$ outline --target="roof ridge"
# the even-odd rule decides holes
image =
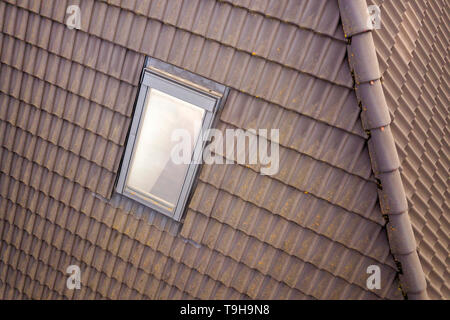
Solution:
[[[376,177],[380,179],[382,188],[379,192],[379,200],[382,211],[388,218],[387,229],[389,242],[393,256],[399,264],[401,269],[399,271],[401,284],[407,298],[416,299],[428,299],[426,279],[417,252],[417,246],[408,213],[408,204],[400,173],[400,164],[393,136],[390,127],[391,120],[386,100],[383,91],[377,55],[371,32],[373,28],[369,25],[370,18],[366,0],[339,0],[339,6],[345,37],[349,39],[348,52],[349,63],[355,79],[355,91],[362,108],[361,118],[364,128],[370,132],[369,149],[373,171]]]

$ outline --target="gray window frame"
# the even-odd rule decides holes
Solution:
[[[127,192],[125,185],[134,149],[135,149],[136,140],[144,109],[144,104],[149,90],[153,88],[195,105],[205,110],[205,115],[203,121],[201,134],[205,133],[208,129],[212,127],[216,114],[222,107],[229,92],[228,88],[220,84],[187,71],[163,62],[153,58],[146,58],[145,65],[141,77],[140,85],[130,130],[128,136],[120,170],[118,176],[116,187],[117,192],[149,207],[178,221],[181,220],[186,204],[191,193],[194,182],[202,159],[202,153],[206,143],[204,139],[200,136],[194,147],[193,154],[193,160],[189,166],[178,200],[174,208],[173,212],[157,204],[152,200],[146,199],[144,195],[140,196]]]

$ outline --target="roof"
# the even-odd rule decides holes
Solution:
[[[366,133],[366,123],[372,123],[374,130],[386,118],[369,115],[362,126],[359,103],[347,57],[347,46],[337,1],[177,1],[81,1],[81,30],[70,30],[65,25],[66,1],[24,2],[0,2],[0,142],[0,258],[0,298],[122,298],[172,299],[183,298],[218,299],[404,299],[398,276],[398,267],[391,252],[392,235],[389,242],[378,194],[378,184],[371,165],[368,143],[375,137]],[[230,87],[230,94],[215,126],[221,130],[228,128],[280,128],[280,172],[274,176],[261,176],[257,166],[231,165],[203,165],[184,219],[179,223],[112,191],[118,172],[145,56],[151,56]],[[72,264],[79,265],[82,273],[82,290],[66,289],[66,267]],[[366,288],[367,266],[379,265],[382,273],[380,291]],[[393,162],[371,161],[382,166],[374,173],[385,172],[383,165]]]
[[[383,87],[388,107],[393,120],[390,126],[399,155],[401,176],[409,208],[409,214],[418,250],[418,254],[427,284],[427,294],[432,299],[446,299],[450,297],[449,282],[450,276],[449,269],[450,244],[449,237],[449,195],[448,191],[449,145],[448,123],[449,105],[448,63],[449,29],[448,1],[402,1],[372,1],[381,6],[383,27],[373,32],[374,41],[383,81]]]
[[[386,216],[389,241],[391,249],[395,259],[399,262],[402,278],[402,285],[409,298],[420,299],[427,298],[426,289],[426,282],[416,249],[416,244],[408,213],[408,206],[400,174],[400,165],[393,136],[390,127],[391,120],[381,84],[381,75],[379,70],[375,47],[370,28],[368,27],[369,13],[365,0],[356,1],[340,0],[339,2],[345,35],[350,40],[349,51],[349,59],[355,80],[355,87],[362,109],[363,126],[371,134],[368,142],[372,165],[375,175],[380,181],[379,197],[382,211]]]

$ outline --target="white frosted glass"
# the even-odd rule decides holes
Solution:
[[[149,89],[144,106],[143,114],[138,131],[127,178],[126,185],[127,191],[145,197],[145,200],[155,202],[169,210],[173,210],[179,197],[189,165],[190,164],[175,164],[171,158],[171,150],[179,141],[171,141],[172,130],[179,129],[187,130],[191,137],[191,150],[193,150],[200,131],[205,110],[155,89]]]

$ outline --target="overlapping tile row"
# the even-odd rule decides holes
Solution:
[[[7,140],[2,144],[7,148],[19,153],[22,151],[13,147],[14,141],[20,140],[19,141],[18,145],[28,145],[29,149],[27,151],[28,154],[35,155],[29,159],[50,170],[54,170],[58,174],[67,178],[71,179],[80,184],[90,188],[90,184],[89,181],[83,180],[92,176],[83,174],[93,172],[89,169],[83,170],[78,169],[78,174],[71,176],[66,175],[64,170],[65,166],[62,167],[58,166],[59,161],[58,163],[57,159],[63,159],[66,157],[59,154],[64,154],[64,149],[59,149],[62,151],[59,153],[55,151],[54,154],[57,156],[41,156],[37,153],[33,153],[32,144],[24,144],[20,143],[21,139],[13,138],[11,133],[13,128],[11,128],[2,130],[5,132],[9,132],[11,134],[5,136]],[[14,164],[11,169],[10,175],[19,179],[22,175],[21,174],[20,165],[23,165],[23,162],[16,159],[7,158],[3,159],[3,164]],[[61,183],[53,183],[56,187],[47,192],[53,192],[56,197],[60,188],[65,191],[63,197],[70,197],[72,188],[67,186],[60,182]],[[377,245],[381,247],[382,252],[379,252],[379,254],[383,254],[381,262],[383,262],[386,257],[386,254],[388,254],[387,246],[382,241],[385,236],[383,233],[379,233],[381,242],[377,241]],[[366,229],[360,229],[360,231],[363,231],[361,235],[357,234],[363,238],[362,234],[366,233],[370,234],[374,234],[374,232],[380,232],[381,226],[373,224],[374,230],[372,227],[372,232],[370,232]],[[39,184],[40,180],[35,178],[34,182],[30,182],[26,180],[26,182],[42,190],[48,190],[41,184]],[[38,144],[40,150],[43,152],[48,149],[39,139],[36,143]],[[347,228],[349,227],[349,220],[343,218],[341,222],[341,227],[344,222]],[[349,228],[347,235],[348,238],[351,235],[355,235],[351,229]],[[320,226],[320,219],[315,219],[314,225]],[[370,250],[371,248],[375,254],[378,251],[369,246],[369,250],[366,254],[371,254]],[[366,243],[363,243],[358,249],[363,250],[366,248]],[[360,226],[366,223],[362,220],[354,226]],[[305,200],[296,201],[303,203],[307,202],[306,199],[310,196],[304,196]],[[1,127],[7,127],[11,124],[7,123],[1,123],[4,125]],[[271,185],[267,183],[256,183],[256,185]],[[342,236],[337,239],[340,241],[346,241]],[[355,218],[353,214],[349,214],[349,217]],[[29,140],[36,136],[30,135]],[[238,191],[240,195],[244,197],[246,196],[241,194],[243,193]],[[329,209],[335,209],[331,204]],[[45,161],[52,161],[53,159],[53,163],[49,163]],[[16,128],[16,135],[17,131],[21,128]],[[46,152],[52,154],[51,150]],[[273,211],[276,210],[273,208],[269,208]],[[108,182],[102,185],[108,185]],[[217,170],[218,173],[222,170]],[[23,155],[27,158],[26,154]],[[35,174],[34,170],[31,171]],[[278,185],[282,185],[279,182]],[[298,219],[301,217],[295,217]],[[390,272],[393,273],[392,269]],[[61,162],[64,164],[66,162]],[[257,175],[255,173],[253,176]],[[46,185],[49,187],[51,185]],[[6,142],[11,141],[13,142]],[[75,173],[74,171],[71,172]]]
[[[307,199],[312,198],[319,200],[326,208],[327,204],[338,207],[344,210],[363,217],[384,226],[384,221],[382,217],[376,214],[379,209],[376,204],[376,193],[377,187],[374,182],[365,180],[328,165],[286,149],[280,149],[280,163],[284,163],[279,172],[271,176],[260,175],[260,166],[241,166],[216,164],[210,170],[208,166],[202,171],[209,173],[204,177],[209,182],[220,185],[228,186],[238,194],[245,195],[251,195],[255,192],[268,202],[272,201],[269,195],[277,197],[283,188],[293,188],[297,192],[303,193]],[[225,131],[223,124],[219,124],[217,129]],[[347,186],[342,189],[338,186]],[[307,169],[305,173],[301,168]],[[352,190],[351,194],[347,190]],[[252,184],[256,187],[251,188]],[[234,160],[230,158],[226,160]]]
[[[348,90],[341,86],[331,85],[329,81],[346,83],[346,87],[351,88],[352,84],[347,65],[344,58],[345,48],[345,43],[340,43],[339,47],[342,67],[334,81],[332,77],[323,80],[317,76],[310,75],[292,68],[287,65],[265,59],[254,52],[241,51],[219,42],[153,19],[145,19],[144,37],[139,39],[139,45],[133,48],[130,44],[132,35],[141,34],[137,32],[132,33],[122,41],[115,38],[114,34],[122,35],[122,26],[118,27],[119,21],[107,26],[113,19],[110,13],[104,25],[94,28],[93,23],[99,23],[102,19],[87,19],[97,11],[89,11],[81,17],[86,17],[87,21],[82,20],[82,30],[86,29],[90,34],[115,43],[187,69],[206,77],[272,102],[280,104],[289,109],[312,116],[332,125],[365,136],[357,119],[359,112],[356,104],[354,105]],[[6,5],[5,14],[14,17],[26,19],[30,15],[34,19],[37,14],[33,14],[29,6],[24,9]],[[61,26],[64,21],[55,9],[50,11],[50,18],[39,17],[45,21],[48,31],[61,28],[53,28],[54,22]],[[121,19],[126,19],[128,24],[143,17],[112,6],[105,5],[107,9],[121,14]],[[331,65],[336,66],[336,53],[326,54],[322,53],[314,59],[314,65],[320,67],[323,57],[327,56]],[[125,65],[119,61],[110,65],[120,68],[124,65],[123,70],[137,70],[132,63]],[[7,28],[11,33],[16,29],[15,25],[26,25],[26,21],[18,20],[7,20],[17,22]],[[291,52],[298,53],[304,42],[299,42]],[[335,98],[339,103],[339,108],[330,108],[326,105],[334,103]],[[85,10],[96,10],[97,2]],[[87,42],[85,38],[79,48],[83,50]],[[82,1],[81,6],[83,12],[83,5],[87,5],[91,1]],[[292,61],[307,60],[300,57],[295,57]],[[343,82],[338,79],[343,76],[347,79]],[[108,61],[108,56],[104,57],[101,61]],[[80,56],[84,57],[84,51],[80,51]],[[340,101],[344,97],[348,97],[347,101]],[[18,14],[24,10],[30,13]],[[65,28],[64,37],[69,30]],[[42,41],[46,47],[48,41]],[[66,52],[72,52],[70,47]],[[310,55],[305,53],[305,58]],[[67,45],[64,41],[61,45]],[[346,117],[341,116],[345,112]],[[323,49],[328,50],[326,45]]]
[[[314,0],[286,0],[276,1],[264,0],[260,1],[242,0],[222,0],[228,2],[236,6],[240,7],[272,17],[297,25],[302,28],[307,28],[319,33],[325,34],[340,40],[344,40],[343,31],[339,23],[340,16],[337,1],[332,0],[328,1],[322,0],[318,1]]]
[[[55,169],[56,173],[49,172],[54,166],[39,162],[39,159],[24,159],[16,154],[21,152],[19,148],[10,147],[15,153],[5,151],[11,143],[3,143],[6,147],[2,151],[3,156],[2,163],[3,165],[2,170],[12,177],[23,180],[23,182],[56,198],[60,198],[66,202],[75,204],[82,202],[80,199],[73,198],[73,195],[80,193],[80,187],[76,184],[70,182],[58,174],[58,169]],[[369,246],[369,248],[373,250],[372,254],[383,254],[379,258],[383,262],[388,252],[386,244],[383,246],[384,233],[380,233],[380,226],[374,224],[370,234],[379,234],[381,241],[381,245],[378,243],[381,248],[376,249]],[[84,185],[89,189],[89,184],[81,180],[83,176],[81,174],[72,178],[77,184]],[[343,219],[346,228],[348,228],[351,220]],[[355,228],[365,224],[365,221],[360,220],[355,226]],[[320,226],[320,216],[314,221],[314,225]],[[395,276],[395,271],[387,269],[385,272]],[[341,242],[345,240],[342,235],[337,239]],[[325,263],[325,269],[329,264],[333,265],[333,261]],[[315,258],[321,259],[322,255],[315,254]],[[356,268],[347,268],[348,271],[353,272]],[[45,179],[49,179],[49,183],[41,183]],[[42,165],[42,167],[32,162],[33,160]],[[266,183],[257,183],[257,185],[269,185]],[[304,244],[309,242],[305,240],[299,241]],[[4,128],[10,124],[2,123]],[[314,261],[316,264],[320,263],[320,260]],[[365,248],[364,242],[360,248]],[[347,250],[342,245],[341,250]],[[45,157],[45,159],[52,159],[52,157]],[[19,193],[26,197],[26,193]],[[350,237],[351,233],[347,233],[347,237]],[[371,262],[367,259],[366,265]],[[36,176],[31,178],[28,174]],[[351,253],[354,255],[361,256],[356,253]],[[359,274],[364,274],[361,269]],[[370,232],[366,228],[364,232]],[[24,145],[22,144],[19,139],[19,145]],[[22,155],[26,158],[26,153]],[[18,139],[12,139],[14,142]],[[385,286],[387,289],[391,286]],[[305,203],[302,199],[300,202]],[[241,196],[245,196],[240,192]],[[336,252],[336,248],[332,251]],[[308,199],[308,196],[303,197]],[[200,231],[199,235],[203,234]],[[49,176],[54,178],[50,179]],[[6,129],[1,131],[7,131]]]
[[[225,191],[220,191],[212,186],[206,185],[197,190],[196,197],[191,207],[199,211],[209,219],[189,211],[185,221],[187,227],[183,227],[182,232],[186,236],[218,250],[223,250],[225,254],[240,257],[247,244],[256,241],[261,248],[261,255],[266,259],[274,258],[297,262],[305,261],[340,278],[356,284],[363,288],[365,287],[365,279],[364,270],[370,265],[383,263],[388,253],[384,252],[384,248],[373,248],[372,245],[383,247],[383,240],[379,240],[387,236],[381,232],[376,239],[366,239],[367,250],[372,254],[381,253],[382,255],[373,260],[357,251],[329,239],[320,234],[319,225],[323,224],[329,229],[340,227],[326,221],[321,221],[320,216],[306,218],[314,219],[311,223],[310,229],[295,224],[280,216],[271,214],[267,209],[259,207]],[[396,273],[393,267],[383,267],[383,272],[387,277],[384,288],[391,289],[390,283],[395,277]],[[339,235],[339,241],[344,241],[345,236],[347,236],[346,243],[351,247],[359,246],[364,240],[355,240],[352,235]],[[364,227],[367,233],[372,234],[370,227]],[[347,224],[351,226],[356,221],[347,220]],[[203,229],[204,237],[196,232]],[[210,203],[209,199],[213,201],[213,205],[208,206],[205,202]],[[270,245],[270,251],[263,243]],[[340,260],[342,256],[346,257],[345,261]],[[280,268],[285,264],[281,263]],[[332,234],[332,230],[327,230]],[[378,241],[382,242],[374,245]],[[387,293],[382,291],[382,295]]]
[[[1,247],[5,256],[9,253],[10,259],[1,259],[25,275],[29,274],[26,257],[17,261],[10,256],[18,251],[23,255],[30,256],[40,263],[36,273],[41,273],[41,277],[30,276],[65,298],[71,298],[74,294],[79,298],[192,298],[192,296],[173,285],[174,279],[168,279],[181,272],[190,273],[193,278],[207,279],[208,278],[192,270],[180,263],[175,263],[167,258],[161,251],[154,250],[158,245],[159,237],[164,239],[163,243],[170,243],[171,238],[163,233],[151,232],[152,246],[145,245],[145,238],[139,237],[139,243],[126,235],[131,223],[136,227],[137,221],[115,220],[107,219],[100,222],[41,195],[38,201],[38,206],[50,205],[55,210],[53,218],[43,210],[37,215],[21,207],[15,206],[9,201],[1,199],[9,214],[3,222],[3,239],[12,246],[11,251],[6,245]],[[83,272],[83,290],[79,291],[68,290],[65,286],[65,281],[57,281],[65,278],[65,268],[71,264],[79,264]],[[209,284],[211,290],[217,285],[217,290],[224,290],[223,286],[214,281]],[[4,281],[14,288],[14,277],[5,277]],[[65,210],[67,221],[55,219],[56,214],[60,215]],[[230,294],[240,296],[234,289],[229,289]],[[134,217],[131,215],[123,215],[122,217]],[[45,266],[50,270],[45,273]],[[108,207],[109,212],[114,209]],[[120,223],[124,224],[118,229]],[[196,289],[191,287],[188,291]]]
[[[294,150],[320,161],[325,162],[366,179],[370,179],[371,169],[366,146],[366,139],[356,134],[352,134],[319,121],[316,118],[302,115],[246,94],[233,90],[231,90],[227,107],[221,114],[221,120],[233,126],[247,130],[259,128],[274,129],[280,129],[280,144],[284,147]],[[353,106],[356,102],[343,97],[341,101],[348,101],[346,109]],[[339,113],[338,118],[349,114],[345,111]],[[330,96],[330,101],[336,101]],[[356,99],[352,95],[349,99]]]
[[[59,250],[64,258],[73,262],[51,262],[49,263],[63,274],[67,265],[81,263],[82,270],[96,269],[93,273],[98,277],[104,277],[106,282],[119,283],[119,288],[107,287],[102,289],[100,293],[102,298],[120,298],[120,284],[125,285],[139,298],[137,291],[149,298],[168,298],[157,294],[158,283],[154,283],[151,277],[159,277],[159,281],[170,282],[175,286],[189,287],[192,296],[203,298],[246,298],[232,289],[241,282],[234,280],[232,286],[230,282],[243,272],[249,277],[248,281],[258,277],[259,281],[249,284],[248,295],[253,298],[262,297],[270,298],[279,291],[265,290],[264,287],[269,283],[287,294],[286,298],[306,298],[301,293],[251,269],[242,264],[216,252],[202,248],[170,233],[162,231],[132,214],[127,214],[121,207],[115,208],[112,202],[97,199],[91,192],[85,192],[82,197],[83,207],[77,210],[53,196],[47,196],[42,192],[27,186],[23,183],[2,173],[0,178],[2,182],[2,205],[7,209],[2,236],[5,241],[23,250],[20,246],[24,242],[17,233],[24,231],[23,237],[35,236],[31,244],[41,241]],[[56,286],[60,294],[70,298],[73,291],[67,290],[64,284],[54,282],[50,287]],[[96,293],[97,282],[90,273],[85,282]],[[26,194],[17,200],[17,189]],[[31,250],[27,255],[39,255],[39,251]],[[230,272],[215,274],[222,268]],[[32,202],[26,195],[30,193],[34,194]],[[138,277],[141,272],[147,273],[145,277]],[[190,284],[189,277],[197,280]],[[186,277],[180,276],[182,272],[187,273]],[[138,286],[134,281],[144,282]],[[42,257],[43,262],[50,258]],[[216,281],[207,276],[213,276]],[[143,291],[147,282],[148,287]]]
[[[121,132],[122,136],[122,138],[126,135],[124,135],[125,130],[120,130],[120,128],[124,128],[126,126],[124,125],[115,128],[114,132]],[[64,78],[63,80],[59,80],[57,84],[64,88],[65,87],[65,83]],[[108,195],[106,194],[111,190],[106,190],[105,193],[100,193],[104,196]],[[98,102],[102,101],[101,99],[95,98],[91,98],[94,100]],[[8,37],[7,39],[12,39],[12,40],[8,41],[8,43],[15,41],[14,39]],[[73,92],[77,92],[79,90],[73,89],[69,89]],[[91,139],[91,145],[94,146],[94,141],[95,140]],[[39,72],[35,71],[34,72],[35,75],[39,75]],[[20,79],[22,79],[20,75],[15,78]],[[46,77],[46,80],[50,82],[51,80],[53,83],[52,79],[47,79]],[[94,117],[92,123],[99,123],[95,121]],[[87,72],[89,70],[87,69],[83,72],[83,74]],[[74,80],[73,83],[78,83],[78,81]],[[96,148],[96,150],[101,150],[101,148]],[[9,88],[11,91],[15,91],[13,89]],[[122,120],[122,123],[118,124],[123,124],[123,123],[123,119],[119,119]],[[364,141],[360,139],[359,139],[358,140],[362,142]],[[121,138],[121,143],[123,143],[123,138],[122,140]],[[9,71],[8,67],[5,67],[8,69],[7,72]],[[14,45],[10,45],[11,48]],[[17,84],[20,81],[16,81]],[[87,128],[89,128],[88,124],[87,126],[86,124]],[[99,154],[101,157],[101,151]],[[82,95],[81,91],[79,94]],[[104,119],[107,120],[106,116]],[[63,60],[61,61],[65,61],[67,60]],[[96,80],[97,76],[95,76]],[[117,124],[117,123],[113,123],[113,124]],[[56,82],[56,81],[57,80],[53,81]],[[70,68],[69,66],[68,69]],[[70,79],[69,82],[70,84]],[[99,109],[101,108],[96,108]]]
[[[46,161],[54,162],[58,160],[67,160],[72,165],[67,167],[65,162],[61,163],[61,170],[67,169],[73,177],[77,175],[75,171],[78,167],[78,172],[88,176],[91,181],[91,189],[104,196],[109,196],[111,189],[111,184],[114,180],[114,173],[110,170],[118,167],[118,162],[120,158],[117,153],[124,149],[113,142],[109,141],[87,129],[87,126],[81,127],[48,113],[7,95],[1,92],[2,103],[9,103],[9,107],[5,106],[1,111],[5,113],[1,120],[6,120],[4,130],[8,131],[3,134],[4,145],[12,148],[15,141],[20,140],[24,143],[31,140],[38,144],[37,148],[40,153],[34,151],[29,144],[25,144],[22,148],[28,147],[27,151],[30,155]],[[8,74],[14,75],[18,74],[20,78],[24,74],[2,64],[2,74],[6,76]],[[58,153],[59,159],[54,159],[51,152]],[[128,119],[123,118],[122,124],[129,123]],[[51,153],[49,157],[45,157],[45,152]],[[44,84],[43,80],[35,83]],[[9,92],[10,87],[3,90]],[[105,112],[103,120],[107,119]],[[90,173],[85,171],[90,167]],[[100,125],[95,122],[94,127]],[[126,140],[123,135],[122,141]],[[96,110],[92,108],[87,110]]]
[[[227,4],[208,0],[198,1],[142,1],[139,5],[140,9],[147,5],[147,12],[140,10],[136,13],[129,10],[130,1],[119,4],[128,10],[121,10],[118,3],[110,4],[92,1],[82,1],[80,7],[88,14],[82,15],[82,30],[136,51],[148,50],[144,43],[152,36],[151,32],[163,28],[162,32],[167,36],[175,33],[175,28],[179,31],[186,31],[219,44],[264,58],[314,76],[336,82],[347,87],[351,86],[351,79],[345,71],[345,64],[336,64],[336,57],[342,58],[345,53],[345,43],[292,26],[273,19],[266,18],[262,15],[249,15],[246,11]],[[47,1],[44,6],[39,9],[18,3],[31,10],[38,9],[41,16],[63,23],[65,6],[53,1]],[[316,48],[325,45],[324,51]],[[11,12],[11,17],[16,17],[15,13]],[[171,48],[162,48],[158,50],[166,50]],[[293,39],[287,41],[286,36]],[[180,10],[183,14],[179,15]]]
[[[83,145],[83,149],[81,151],[81,155],[86,158],[87,156],[88,158],[87,154],[84,150],[89,150],[88,153],[92,153],[94,148],[96,150],[96,154],[98,157],[102,157],[102,152],[101,154],[102,147],[98,147],[103,145],[103,150],[106,146],[105,143],[99,143],[97,138],[97,143],[94,136],[90,135],[91,139],[85,139],[88,141],[85,143],[87,144],[81,143],[77,143],[75,147],[75,153],[77,152],[76,148],[79,148],[80,145]],[[115,133],[120,133],[121,135],[120,144],[123,144],[124,139],[126,130],[123,129],[126,128],[126,123],[127,123],[124,118],[120,118],[120,114],[118,117],[116,113],[116,115],[115,119],[119,119],[120,122],[114,122],[111,124],[116,125],[111,130]],[[65,84],[67,81],[59,79],[48,79],[51,77],[46,75],[52,73],[47,72],[48,70],[44,73],[43,71],[42,74],[45,80],[51,83],[55,83],[61,87],[64,88],[66,87]],[[18,80],[23,78],[23,75],[19,72],[17,76],[15,76],[17,72],[16,73],[14,69],[9,70],[11,69],[7,66],[4,66],[5,72],[9,74],[9,73],[12,74],[11,78],[19,79],[16,81],[12,83],[20,84],[20,81]],[[16,92],[20,87],[17,86],[15,87],[10,86],[10,88],[6,88],[5,91],[10,92],[14,95],[20,95]],[[101,195],[105,196],[109,195],[110,189],[107,189],[98,193],[103,194]],[[33,75],[40,76],[40,72],[35,69],[33,70],[32,71]],[[8,41],[7,44],[13,41],[19,41],[7,36]],[[106,115],[102,114],[103,119],[107,122],[108,122],[108,115]],[[100,122],[96,121],[96,117],[92,117],[92,123],[97,124]],[[45,82],[42,81],[36,86],[41,87],[45,85]],[[97,98],[93,98],[91,99],[100,103],[102,100]],[[33,97],[36,97],[37,101],[39,101],[40,95],[33,95]],[[69,91],[74,92],[80,91],[78,90],[70,88]],[[61,62],[72,63],[67,60],[61,60]],[[80,110],[88,110],[88,108],[83,108],[83,106],[81,106]],[[90,108],[91,110],[100,110],[100,108],[96,107],[98,108]],[[84,126],[88,129],[90,128],[89,124],[85,124]],[[67,131],[71,132],[71,126],[68,126],[68,127]],[[85,70],[84,70],[83,74],[91,70],[87,69]],[[103,113],[105,112],[99,111],[96,113],[98,114]],[[84,133],[82,133],[78,135],[82,138],[83,134]],[[71,149],[71,146],[67,146],[66,149]],[[79,96],[83,94],[82,92],[79,92]],[[97,162],[103,160],[101,159],[97,159]],[[74,80],[73,83],[77,83],[79,82]],[[68,69],[72,69],[73,67],[72,68],[68,67],[66,68]],[[47,68],[43,67],[42,69],[44,70]],[[85,98],[88,95],[84,94]],[[358,140],[362,142],[362,141],[363,140],[359,139]],[[5,84],[9,84],[6,81]],[[83,114],[81,114],[81,117],[83,117]],[[94,114],[95,112],[90,111]],[[117,160],[116,158],[116,163],[118,163]],[[87,145],[87,147],[84,147],[85,145]],[[14,45],[10,45],[11,47]],[[69,80],[70,84],[71,80]],[[34,86],[30,86],[33,87],[34,89]],[[14,108],[10,108],[13,109],[14,111]],[[97,78],[97,76],[94,77]],[[38,104],[38,102],[35,103]],[[56,143],[56,141],[53,142]],[[63,147],[64,149],[64,144]],[[89,158],[87,159],[90,160]]]
[[[150,226],[143,224],[137,225],[133,215],[128,215],[116,211],[113,215],[109,206],[94,199],[92,195],[88,195],[84,197],[86,202],[95,202],[92,206],[96,211],[87,209],[86,212],[93,213],[95,218],[101,221],[114,229],[113,231],[103,226],[95,226],[99,223],[82,215],[77,218],[78,211],[66,207],[49,197],[45,197],[43,201],[52,202],[49,204],[40,202],[41,199],[36,199],[36,210],[43,218],[36,218],[29,217],[29,219],[37,219],[40,221],[44,219],[51,224],[48,227],[42,226],[41,221],[36,228],[37,221],[26,224],[27,227],[23,227],[20,220],[14,212],[9,210],[7,219],[17,224],[30,232],[39,235],[51,244],[58,246],[68,246],[63,248],[73,257],[77,258],[76,261],[83,259],[100,259],[93,261],[94,267],[105,272],[109,275],[112,271],[104,271],[102,268],[109,268],[109,270],[113,267],[115,261],[108,260],[115,256],[122,257],[120,264],[116,262],[114,270],[123,269],[119,266],[125,262],[130,252],[134,252],[134,258],[128,258],[128,261],[135,259],[139,260],[141,255],[139,250],[130,250],[131,243],[128,238],[115,241],[122,233],[129,237],[135,236],[138,240],[143,242],[150,246],[161,246],[160,250],[168,255],[170,246],[174,247],[173,239],[167,236],[162,239],[158,238],[162,233],[156,230],[144,230]],[[81,251],[83,246],[75,244],[71,248],[73,235],[68,234],[55,230],[52,237],[52,229],[55,225],[64,227],[81,239],[86,239],[106,250],[112,251],[113,255],[106,253],[109,259],[103,257],[102,251],[98,249],[94,253],[88,254]],[[7,189],[19,188],[22,192],[27,193],[29,189],[21,184],[17,187],[17,181],[12,181],[9,186],[7,181],[3,180],[2,196],[11,197],[15,202],[25,206],[30,206],[30,203],[25,203],[14,198],[15,193]],[[301,271],[299,263],[296,263],[292,269],[288,269],[295,275]],[[257,269],[266,268],[266,264],[270,264],[273,262],[265,260],[266,261],[259,261]],[[249,273],[250,269],[243,266],[239,268],[239,275],[242,272]],[[330,275],[326,276],[322,275],[320,278],[327,283],[330,281]],[[191,257],[193,253],[192,250],[184,255],[184,257]],[[354,289],[346,294],[355,295],[357,290]],[[271,297],[271,290],[264,293],[267,297]],[[118,272],[117,274],[113,274],[114,278],[119,277],[123,273]],[[14,243],[8,236],[8,229],[5,229],[7,234],[5,237],[10,241]],[[149,261],[158,261],[164,259],[161,255],[160,259],[150,259]],[[234,266],[228,267],[223,267],[230,271],[234,270]],[[225,276],[231,280],[235,276],[228,274]],[[214,256],[214,264],[221,256]],[[310,266],[307,271],[312,273],[314,269]],[[335,295],[340,291],[338,287],[336,291],[332,290]],[[64,216],[61,211],[70,211]],[[251,261],[250,258],[243,258],[243,261]],[[150,239],[145,240],[147,234],[150,234]],[[300,277],[302,286],[304,286],[303,278]],[[142,259],[146,259],[147,255],[143,255]],[[49,230],[42,233],[42,229]],[[217,268],[210,268],[211,272]],[[203,268],[207,266],[200,265],[199,267]],[[364,291],[359,294],[368,294]],[[147,271],[150,266],[145,266]],[[29,199],[26,196],[21,199]],[[115,236],[113,243],[112,236]],[[102,266],[103,259],[106,259]],[[78,220],[78,224],[73,222]],[[268,250],[262,250],[263,253]],[[148,231],[146,233],[140,231]],[[285,258],[289,256],[285,254]],[[64,243],[60,244],[61,240]],[[236,283],[241,283],[237,280]],[[104,211],[108,208],[107,212]]]
[[[324,299],[357,299],[403,298],[398,288],[397,271],[388,247],[385,228],[377,198],[377,188],[370,170],[365,134],[359,119],[359,110],[345,53],[346,49],[335,1],[280,1],[278,6],[256,6],[245,1],[78,1],[81,8],[82,30],[70,30],[65,25],[67,1],[14,1],[0,2],[0,161],[0,296],[6,298],[131,298]],[[146,54],[230,86],[232,93],[221,114],[218,128],[280,128],[281,165],[279,174],[270,178],[259,175],[259,168],[238,165],[204,166],[184,221],[177,223],[112,191],[125,141],[142,65]],[[78,263],[85,274],[81,292],[65,288],[66,266]],[[381,290],[371,292],[365,287],[366,269],[369,264],[379,264],[383,273]]]
[[[128,1],[116,1],[108,2],[134,12],[133,6],[139,7],[138,13],[148,17],[212,40],[231,47],[296,69],[344,85],[351,85],[351,79],[347,73],[345,80],[340,78],[338,74],[342,68],[346,68],[345,64],[335,62],[345,54],[345,47],[343,41],[337,41],[329,37],[323,37],[309,30],[305,30],[276,19],[269,18],[261,14],[252,13],[224,2],[205,0],[195,0],[193,1],[143,1],[138,5]],[[134,38],[127,36],[136,30],[144,30],[145,23],[142,18],[133,17],[129,12],[112,13],[120,10],[95,3],[92,7],[93,13],[91,21],[87,22],[90,28],[98,29],[95,25],[102,25],[104,17],[114,20],[110,22],[113,26],[116,18],[118,28],[125,29],[118,37],[117,31],[113,41],[126,45]],[[321,9],[326,5],[325,1],[310,1],[305,8],[298,8],[304,15],[303,22],[308,22],[312,28],[317,24],[316,19],[322,20]],[[330,26],[336,28],[339,16],[335,11]],[[332,0],[331,6],[327,6],[329,12],[334,9]],[[330,22],[324,17],[321,25],[326,25],[325,21]]]
[[[64,156],[60,156],[55,150],[55,156],[51,156],[53,152],[47,151],[50,156],[41,156],[37,153],[33,153],[32,143],[22,143],[20,138],[12,138],[13,128],[4,128],[11,125],[2,121],[2,132],[8,132],[9,134],[5,136],[7,140],[12,142],[5,141],[1,144],[5,147],[2,151],[3,156],[2,161],[3,166],[2,170],[14,178],[21,179],[27,184],[38,190],[44,191],[57,198],[65,199],[66,202],[73,201],[76,203],[81,201],[73,198],[73,189],[77,187],[72,184],[68,183],[67,179],[60,177],[63,176],[89,188],[89,183],[82,178],[88,176],[81,174],[92,172],[88,169],[82,171],[74,176],[68,176],[63,173],[64,165],[62,168],[58,166],[58,159],[64,159]],[[49,177],[52,173],[47,170],[55,170],[54,179],[51,179],[51,183],[43,184],[42,180]],[[381,248],[382,252],[380,252],[382,261],[386,258],[387,250],[387,246],[378,244]],[[37,147],[44,153],[48,148],[37,140]],[[15,141],[20,146],[28,145],[27,152],[21,148],[14,148]],[[341,222],[348,228],[351,220],[343,218]],[[374,232],[380,232],[381,227],[374,224],[374,228],[370,235]],[[27,154],[31,154],[30,158],[26,160],[17,156],[18,153],[27,158]],[[314,225],[320,226],[320,219],[315,219]],[[14,151],[16,154],[6,153],[8,148]],[[381,244],[383,244],[384,234],[380,233]],[[358,227],[366,223],[361,220],[357,225]],[[359,248],[363,250],[366,244],[363,243]],[[344,239],[341,235],[338,239],[341,243]],[[298,201],[298,202],[305,203],[307,199]],[[28,174],[35,175],[33,180]],[[30,134],[29,140],[35,137]],[[268,183],[257,183],[260,185],[265,185]],[[373,253],[377,254],[377,250],[373,249]],[[370,256],[372,250],[367,250]],[[393,269],[389,273],[394,275]],[[21,129],[17,126],[16,132]],[[26,193],[20,193],[21,195],[26,196]],[[45,168],[43,171],[39,165]],[[53,163],[46,162],[53,160]],[[346,270],[353,270],[350,267]],[[367,229],[361,231],[368,232]],[[351,233],[347,233],[348,238]],[[29,169],[30,165],[34,168]],[[305,240],[300,242],[307,243]],[[315,257],[321,257],[319,254]],[[354,218],[351,214],[349,217]],[[308,196],[303,197],[308,199]],[[341,249],[346,249],[342,246]]]
[[[401,161],[402,175],[410,208],[410,214],[422,267],[426,276],[429,296],[434,299],[450,299],[449,242],[450,223],[448,215],[449,209],[448,174],[449,162],[449,133],[448,129],[449,99],[448,95],[449,87],[449,57],[448,53],[449,39],[449,30],[448,1],[423,1],[372,1],[381,7],[382,15],[382,29],[374,31],[374,38],[383,78],[383,86],[388,104],[393,118],[392,129]]]

